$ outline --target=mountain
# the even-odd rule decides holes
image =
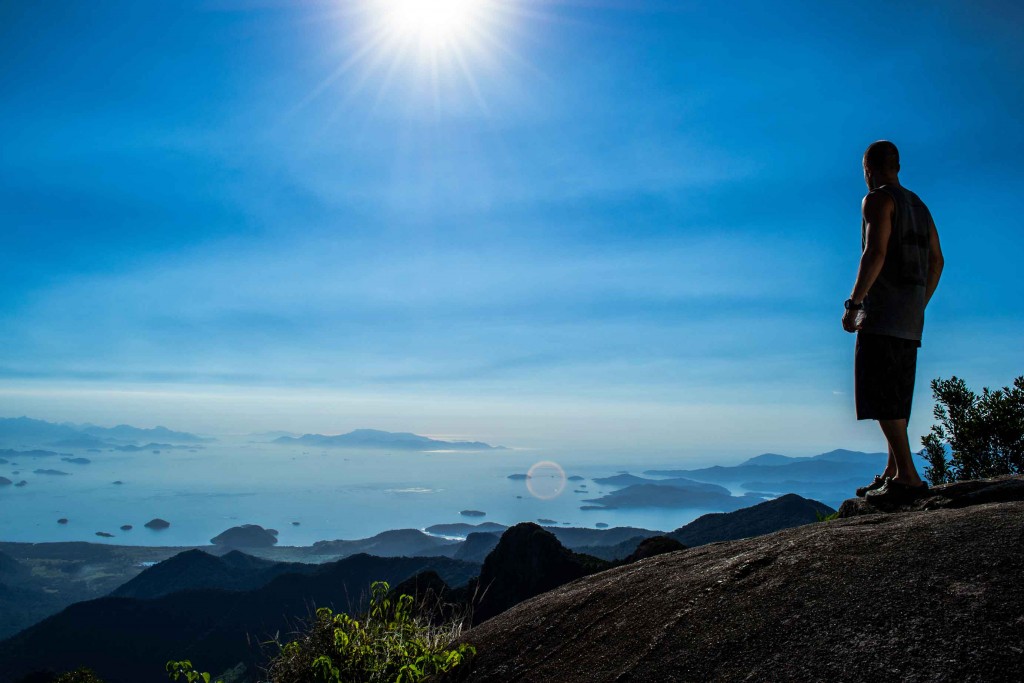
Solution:
[[[474,532],[469,534],[466,538],[459,546],[454,555],[455,559],[479,563],[483,563],[486,557],[495,547],[498,543],[500,538],[499,534],[483,532]]]
[[[523,522],[513,526],[504,532],[494,550],[490,552],[483,563],[477,583],[477,591],[483,595],[474,606],[473,623],[479,623],[529,598],[580,577],[608,568],[611,564],[601,559],[576,553],[564,547],[552,533],[531,522]]]
[[[456,551],[461,542],[430,535],[414,529],[401,529],[382,532],[366,539],[348,540],[327,540],[314,542],[311,551],[312,555],[343,557],[359,553],[368,553],[381,557],[410,556],[452,556]]]
[[[124,424],[108,428],[90,424],[71,425],[82,433],[113,440],[126,441],[189,443],[194,444],[214,441],[214,439],[200,436],[190,433],[172,430],[162,426],[151,428],[140,428]]]
[[[175,592],[152,599],[109,597],[78,603],[0,643],[0,683],[12,683],[32,672],[42,670],[63,671],[87,665],[108,683],[167,680],[163,665],[170,659],[188,659],[219,672],[243,662],[250,670],[265,656],[261,644],[278,637],[284,640],[321,605],[355,614],[363,607],[371,581],[384,580],[394,585],[421,572],[433,570],[449,585],[462,585],[476,574],[478,565],[445,558],[380,558],[362,554],[319,566],[307,573],[286,573],[253,590],[198,589]]]
[[[23,416],[19,418],[0,418],[0,442],[17,445],[47,443],[62,439],[67,439],[82,436],[80,432],[66,425],[56,424]]]
[[[565,683],[619,681],[1005,681],[1020,680],[1021,616],[1024,612],[1024,588],[1019,575],[1024,556],[1024,485],[1020,485],[1015,500],[931,510],[927,506],[947,497],[943,490],[912,513],[873,514],[807,525],[759,537],[671,552],[575,580],[518,605],[462,633],[459,640],[477,647],[473,659],[439,679],[443,682],[561,681]],[[975,501],[999,499],[980,495]]]
[[[358,429],[348,433],[339,435],[307,434],[297,438],[285,436],[274,439],[272,443],[287,445],[302,445],[312,447],[365,448],[419,451],[452,450],[504,450],[502,446],[492,446],[486,443],[457,441],[453,442],[437,440],[405,432],[389,432],[371,429]]]
[[[812,456],[793,457],[770,453],[758,455],[734,466],[717,466],[686,470],[646,470],[643,474],[656,477],[686,478],[708,483],[737,485],[749,492],[771,495],[794,493],[836,506],[852,494],[857,487],[867,483],[884,468],[887,457],[886,453],[866,453],[840,449]],[[924,470],[925,462],[918,456],[914,458],[920,472]]]
[[[188,433],[170,430],[164,427],[142,428],[124,425],[108,428],[90,424],[77,425],[72,423],[58,424],[26,417],[18,418],[0,418],[0,443],[11,444],[46,444],[68,448],[108,448],[115,442],[150,442],[157,441],[194,444],[213,440]]]
[[[820,517],[832,514],[835,510],[814,500],[809,500],[794,494],[788,494],[775,499],[727,513],[715,513],[704,515],[666,535],[690,547],[716,542],[752,537],[818,521]]]
[[[237,591],[252,590],[264,585],[277,576],[288,573],[309,574],[316,570],[318,566],[295,563],[275,562],[253,557],[234,550],[220,557],[215,556],[201,550],[193,549],[178,554],[145,570],[109,594],[113,597],[152,599],[182,591],[200,589],[219,589]]]

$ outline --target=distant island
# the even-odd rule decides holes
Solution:
[[[46,444],[62,448],[85,449],[102,449],[135,442],[163,442],[197,444],[214,440],[189,433],[176,431],[160,426],[152,428],[140,428],[124,424],[113,427],[102,427],[94,424],[54,423],[22,416],[18,418],[0,418],[0,443],[16,444],[25,443]]]
[[[284,436],[274,439],[271,443],[283,445],[301,445],[311,447],[389,449],[393,450],[422,451],[458,450],[463,451],[505,450],[503,446],[492,446],[483,442],[449,441],[437,440],[407,432],[390,432],[372,429],[357,429],[345,434],[336,435],[306,434],[300,437],[292,437]]]

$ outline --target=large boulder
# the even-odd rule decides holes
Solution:
[[[597,682],[606,681],[982,681],[1022,680],[1021,644],[1024,640],[1024,502],[1007,502],[894,514],[876,514],[811,524],[755,538],[707,545],[653,557],[576,580],[521,603],[463,633],[458,640],[476,645],[477,654],[470,662],[453,670],[444,680]]]
[[[503,533],[497,545],[484,560],[476,587],[478,597],[474,606],[473,623],[480,623],[522,601],[585,575],[608,568],[612,564],[603,560],[574,552],[564,547],[552,533],[531,522],[522,522],[511,527]]]

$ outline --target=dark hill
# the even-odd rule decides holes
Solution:
[[[479,623],[526,599],[578,578],[609,567],[611,563],[594,557],[576,553],[564,547],[552,533],[531,522],[523,522],[510,527],[501,537],[498,543],[484,561],[477,584],[477,590],[481,596],[474,606],[473,623]]]
[[[454,556],[455,559],[473,562],[482,563],[486,557],[496,546],[500,538],[500,534],[481,532],[471,532],[459,546]]]
[[[191,659],[209,670],[223,671],[242,661],[250,667],[262,659],[261,644],[278,634],[283,642],[321,605],[344,611],[360,611],[371,581],[384,580],[395,586],[408,577],[432,569],[450,585],[462,585],[475,575],[479,565],[443,558],[382,558],[361,554],[320,566],[309,574],[284,574],[253,591],[230,591],[209,589],[182,591],[151,600],[110,597],[78,603],[0,643],[0,683],[10,683],[38,670],[64,671],[88,665],[107,683],[132,683],[167,680],[163,665],[170,659]]]
[[[1020,643],[1024,642],[1024,582],[1024,502],[1016,501],[907,513],[877,513],[799,527],[764,536],[668,553],[577,580],[522,603],[462,634],[461,639],[477,646],[477,656],[446,679],[477,682],[534,681],[587,682],[626,681],[1018,681],[1024,674]]]
[[[195,549],[180,553],[147,569],[112,592],[110,596],[151,599],[181,591],[207,588],[230,590],[252,590],[266,584],[275,577],[287,573],[312,573],[318,566],[295,563],[279,563],[252,557],[234,550],[219,558],[201,550]]]
[[[715,542],[752,537],[817,521],[818,517],[834,513],[835,510],[817,501],[806,499],[795,494],[788,494],[775,499],[728,513],[713,513],[704,515],[666,535],[689,547]]]

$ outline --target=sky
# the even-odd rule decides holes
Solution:
[[[334,433],[369,427],[533,448],[656,450],[692,457],[772,451],[802,456],[838,447],[884,450],[876,426],[853,417],[853,340],[838,323],[859,260],[863,149],[874,139],[891,139],[902,151],[901,181],[928,202],[942,239],[947,268],[927,315],[911,429],[912,444],[932,424],[929,380],[957,374],[974,387],[1007,385],[1024,371],[1022,142],[1024,6],[1011,2],[854,3],[601,0],[470,0],[470,15],[443,38],[421,32],[449,10],[452,0],[423,0],[416,26],[394,24],[397,0],[70,2],[0,2],[0,415],[172,427],[216,434],[269,430]]]

